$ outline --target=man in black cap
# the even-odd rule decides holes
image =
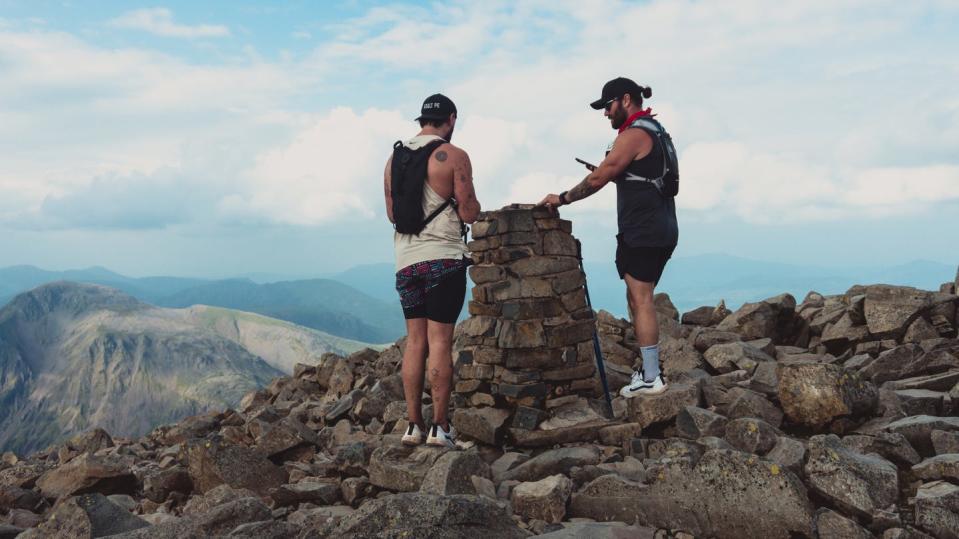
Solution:
[[[464,239],[464,223],[473,223],[481,210],[474,191],[471,165],[467,152],[449,143],[458,117],[453,101],[440,93],[425,99],[418,119],[421,129],[415,137],[396,144],[384,172],[385,199],[387,215],[395,227],[396,286],[406,320],[408,334],[402,365],[402,373],[409,423],[402,440],[407,445],[421,444],[425,436],[427,444],[450,447],[455,445],[454,432],[447,420],[453,368],[451,355],[454,325],[464,303],[466,287],[466,247]],[[425,362],[428,362],[433,411],[433,423],[428,434],[421,412]]]
[[[678,190],[678,170],[671,141],[657,121],[652,119],[651,109],[642,109],[643,99],[651,97],[651,88],[641,86],[629,79],[620,77],[605,83],[600,99],[590,104],[593,109],[605,109],[605,115],[619,134],[609,148],[606,157],[587,177],[573,188],[560,194],[549,194],[539,204],[554,208],[589,197],[612,181],[617,185],[618,228],[616,262],[618,273],[627,284],[627,298],[642,356],[642,366],[620,393],[625,397],[662,393],[666,388],[659,362],[659,329],[653,300],[655,287],[678,241],[678,228],[673,195],[675,191],[664,185],[664,178],[674,178]],[[676,176],[666,176],[671,163]]]

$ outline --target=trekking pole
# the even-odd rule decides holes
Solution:
[[[591,303],[585,271],[583,263],[581,244],[580,240],[576,239],[577,252],[577,256],[584,280],[584,288],[587,305],[593,317],[594,323],[593,341],[594,353],[602,385],[607,406],[607,418],[613,419],[613,414],[611,398],[605,368],[604,361],[599,340],[598,331],[598,321],[593,310]]]

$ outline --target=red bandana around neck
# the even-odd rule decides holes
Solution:
[[[648,109],[638,111],[628,117],[624,123],[620,127],[618,132],[621,133],[627,129],[637,119],[641,117],[648,116],[652,117],[653,116],[651,108],[646,108]]]

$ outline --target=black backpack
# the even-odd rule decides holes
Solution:
[[[452,197],[424,219],[423,204],[423,186],[427,179],[429,158],[436,149],[447,141],[438,138],[415,150],[408,148],[400,141],[395,142],[391,168],[391,189],[393,218],[396,231],[405,234],[418,234],[440,213],[453,202]]]
[[[637,118],[629,127],[633,128],[640,128],[651,134],[657,138],[664,153],[663,163],[664,167],[662,175],[657,178],[648,178],[647,180],[656,185],[665,196],[674,197],[678,194],[679,182],[678,157],[670,135],[658,121],[648,116]]]

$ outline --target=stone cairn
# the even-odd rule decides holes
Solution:
[[[489,444],[501,442],[507,431],[511,442],[521,446],[539,446],[592,437],[604,423],[604,400],[588,400],[601,395],[592,341],[595,324],[592,311],[588,308],[584,289],[585,277],[579,265],[577,240],[571,235],[571,222],[532,205],[511,205],[496,211],[484,212],[472,227],[473,240],[469,245],[475,264],[469,270],[475,285],[469,305],[470,318],[466,321],[458,338],[457,372],[459,377],[454,394],[457,410],[453,420],[458,432]]]

